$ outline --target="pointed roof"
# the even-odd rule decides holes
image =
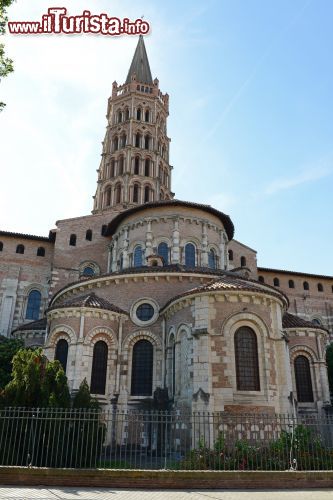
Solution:
[[[145,46],[143,36],[140,34],[139,39],[133,58],[127,77],[125,84],[129,84],[131,81],[131,77],[134,73],[136,76],[136,80],[141,83],[153,85],[153,82],[150,68]]]

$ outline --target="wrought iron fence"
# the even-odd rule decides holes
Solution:
[[[116,411],[6,408],[0,410],[0,465],[50,467],[134,469],[207,470],[333,470],[333,415],[311,416],[294,417],[287,415],[236,415],[224,413],[202,413],[135,411]]]

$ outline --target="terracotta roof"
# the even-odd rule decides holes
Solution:
[[[333,280],[333,276],[323,275],[313,274],[295,271],[291,271],[278,269],[267,268],[261,267],[257,267],[258,273],[263,272],[270,272],[284,274],[288,274],[300,276],[311,277],[318,278],[329,279]]]
[[[146,209],[162,207],[177,207],[175,206],[187,207],[195,209],[200,209],[218,217],[223,224],[227,233],[229,240],[233,239],[234,231],[234,226],[229,216],[208,205],[195,203],[179,200],[165,200],[163,201],[159,201],[147,203],[133,207],[127,210],[120,213],[109,223],[106,231],[104,236],[111,236],[115,231],[121,222],[127,217],[135,213],[142,211]]]
[[[206,292],[231,291],[246,291],[271,295],[280,298],[284,298],[288,303],[288,298],[282,293],[269,286],[260,286],[263,285],[253,280],[244,279],[239,277],[234,277],[230,275],[225,275],[216,279],[214,279],[204,285],[194,288],[176,296],[169,300],[162,309],[163,310],[169,305],[176,300],[189,295],[198,294]]]
[[[318,329],[325,330],[327,329],[320,325],[317,325],[309,321],[303,319],[295,315],[286,312],[283,316],[283,328],[287,329],[290,328],[305,328]]]
[[[0,230],[0,236],[5,236],[18,238],[22,239],[35,240],[40,241],[51,242],[50,237],[39,236],[22,233],[11,232],[2,230]]]
[[[41,330],[45,330],[46,328],[47,322],[46,318],[43,318],[38,320],[24,324],[22,324],[15,328],[12,332],[13,333],[17,331],[28,331]]]
[[[56,309],[64,308],[77,307],[83,307],[101,309],[109,310],[121,314],[127,314],[125,311],[119,308],[105,299],[99,297],[94,293],[92,292],[87,294],[73,297],[53,306],[48,309],[48,311]]]

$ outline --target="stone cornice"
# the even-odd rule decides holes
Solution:
[[[116,312],[103,309],[84,307],[68,307],[66,308],[62,307],[58,309],[53,309],[47,312],[47,316],[48,320],[52,320],[62,318],[78,318],[78,319],[82,316],[86,317],[90,317],[112,321],[120,321],[121,318],[125,318],[123,314],[116,313]]]
[[[195,298],[199,297],[208,296],[209,298],[213,298],[213,302],[220,302],[239,303],[251,305],[254,304],[270,307],[274,301],[278,303],[283,307],[284,305],[283,301],[277,297],[271,295],[267,295],[262,292],[256,293],[252,291],[223,291],[210,291],[194,292],[178,299],[166,306],[166,308],[161,310],[161,314],[164,314],[167,319],[171,318],[175,313],[193,303]],[[211,299],[209,303],[212,303]]]

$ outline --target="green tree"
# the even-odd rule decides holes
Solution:
[[[10,58],[6,57],[5,52],[4,44],[0,42],[0,80],[6,76],[13,71],[13,62]],[[5,34],[7,20],[8,20],[7,14],[7,10],[10,5],[15,1],[13,0],[0,0],[0,36]],[[6,103],[0,102],[0,112],[4,107]]]
[[[17,351],[23,347],[23,341],[19,339],[9,339],[0,335],[0,391],[10,382],[12,374],[12,360]]]
[[[74,409],[91,409],[96,410],[100,409],[100,405],[99,405],[98,401],[91,397],[89,386],[85,377],[80,386],[78,391],[74,396],[72,405]]]
[[[67,378],[59,361],[50,361],[43,355],[41,347],[35,350],[25,349],[19,350],[13,358],[13,365],[12,380],[7,384],[2,393],[1,400],[2,405],[7,406],[15,406],[35,408],[55,407],[66,408],[70,407],[70,397],[67,382]]]

